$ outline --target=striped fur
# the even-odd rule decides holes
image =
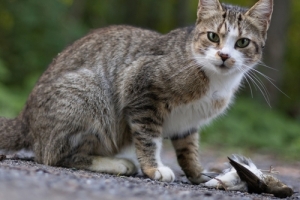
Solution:
[[[198,143],[198,129],[224,112],[229,105],[245,73],[260,60],[272,11],[272,0],[260,0],[249,10],[239,7],[222,4],[217,0],[200,0],[197,13],[198,18],[195,26],[177,29],[165,35],[156,32],[128,26],[112,26],[95,30],[68,47],[55,58],[36,84],[28,99],[24,109],[16,119],[8,120],[0,117],[0,149],[17,150],[24,148],[32,149],[35,153],[35,158],[37,162],[49,165],[71,167],[115,174],[129,175],[137,171],[131,160],[114,157],[122,153],[123,149],[133,144],[138,162],[143,172],[150,178],[165,181],[173,181],[175,177],[171,169],[163,165],[160,156],[162,138],[171,138],[176,151],[179,164],[193,183],[200,183],[202,179],[201,174],[202,168],[199,162]],[[250,39],[249,45],[244,48],[237,47],[237,41],[242,38]],[[219,37],[219,42],[212,42],[208,35],[212,32]]]

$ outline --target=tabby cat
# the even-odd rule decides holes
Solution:
[[[134,146],[136,158],[143,173],[152,179],[169,182],[175,179],[173,171],[162,163],[160,156],[163,138],[170,138],[176,152],[178,163],[191,182],[197,184],[205,179],[201,176],[202,168],[199,161],[198,142],[198,129],[208,123],[225,111],[232,101],[234,94],[238,89],[242,79],[261,59],[272,12],[273,0],[260,0],[250,9],[223,4],[216,0],[199,0],[197,19],[195,26],[177,29],[165,35],[153,31],[127,26],[111,26],[93,31],[67,48],[55,58],[36,84],[28,99],[24,109],[16,119],[0,118],[0,149],[10,151],[25,149],[33,150],[36,162],[48,165],[83,169],[106,173],[128,175],[134,174],[138,168],[133,161],[120,156],[127,147]]]

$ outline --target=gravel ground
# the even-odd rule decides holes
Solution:
[[[184,176],[182,172],[174,159],[174,154],[170,151],[166,151],[163,156],[163,160],[175,171],[176,177],[176,181],[172,183],[166,183],[155,181],[140,175],[133,177],[116,176],[91,172],[88,171],[47,166],[35,163],[31,160],[18,157],[9,157],[0,162],[0,200],[71,200],[93,199],[110,200],[114,200],[118,199],[131,200],[141,199],[146,200],[151,199],[162,200],[201,199],[205,200],[228,199],[232,200],[265,199],[277,199],[272,196],[265,194],[260,195],[237,192],[208,189],[198,185],[191,185]],[[282,173],[277,177],[297,191],[300,191],[300,163],[280,165],[280,162],[276,161],[271,157],[257,156],[253,158],[256,163],[263,160],[264,165],[257,165],[260,167],[265,168],[271,164]],[[212,156],[207,152],[202,159],[204,163],[211,164],[215,162],[215,166],[219,167],[222,163],[226,161],[226,157],[222,157]],[[296,193],[291,199],[300,199],[300,194]]]

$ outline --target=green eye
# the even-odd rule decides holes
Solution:
[[[239,39],[236,43],[236,47],[243,48],[247,47],[250,43],[250,40],[246,38],[243,38]]]
[[[212,32],[208,32],[207,35],[208,38],[211,42],[218,43],[220,42],[220,38],[219,37],[216,33]]]

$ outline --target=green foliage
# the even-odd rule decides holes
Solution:
[[[290,14],[290,23],[288,35],[288,43],[286,55],[286,64],[284,70],[283,90],[289,95],[290,99],[282,98],[281,101],[281,108],[285,110],[289,109],[290,112],[296,112],[300,113],[300,88],[299,90],[300,82],[299,76],[300,72],[300,58],[299,54],[300,34],[300,20],[299,16],[300,10],[300,1],[296,0],[292,0],[292,11]],[[298,120],[300,124],[300,116],[298,116]]]
[[[300,136],[299,138],[300,124],[286,117],[281,113],[268,107],[262,105],[250,99],[242,98],[237,98],[239,99],[225,116],[223,116],[214,123],[203,130],[201,134],[202,136],[202,141],[206,144],[219,147],[217,148],[246,149],[253,151],[272,152],[284,157],[296,159],[300,159]]]
[[[21,110],[24,106],[27,96],[34,84],[37,79],[37,75],[35,76],[30,76],[26,77],[25,81],[26,85],[22,87],[9,87],[5,86],[1,81],[0,83],[0,112],[1,116],[8,117],[15,117]],[[4,65],[4,64],[0,58],[0,80],[4,80],[4,81],[11,78],[12,76],[11,74]]]
[[[19,1],[10,0],[8,1],[0,1],[0,13],[4,14],[5,18],[1,17],[0,24],[0,56],[3,60],[7,68],[13,75],[10,79],[0,80],[9,86],[25,84],[26,77],[31,75],[33,73],[41,73],[50,62],[53,57],[64,48],[64,46],[80,36],[85,32],[84,26],[81,24],[72,22],[74,21],[69,17],[68,6],[63,4],[56,0],[47,2],[35,0]]]

